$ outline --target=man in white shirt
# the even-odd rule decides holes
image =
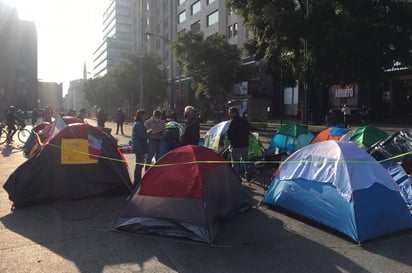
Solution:
[[[155,109],[151,118],[150,118],[144,123],[147,130],[148,136],[148,148],[147,167],[151,165],[153,157],[156,160],[162,156],[162,140],[165,134],[165,124],[163,120],[161,120],[161,111]]]
[[[351,110],[350,108],[346,103],[341,110],[342,114],[343,112],[344,118],[344,124],[346,128],[350,128],[351,126],[350,127]]]

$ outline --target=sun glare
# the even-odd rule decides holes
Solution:
[[[47,81],[60,82],[67,83],[72,80],[81,78],[83,74],[83,68],[86,60],[88,68],[92,68],[93,53],[99,44],[101,39],[102,9],[105,5],[105,0],[2,0],[7,2],[11,6],[16,7],[19,20],[33,21],[36,27],[38,42],[38,78]]]

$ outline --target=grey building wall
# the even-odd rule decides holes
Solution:
[[[193,30],[197,30],[198,29],[203,32],[206,37],[216,33],[220,33],[226,35],[230,44],[236,44],[240,49],[250,36],[250,33],[243,26],[239,17],[228,8],[226,6],[226,1],[222,0],[179,0],[180,3],[177,8],[177,32]],[[211,22],[211,19],[216,12],[218,14],[217,18],[218,18],[217,22]],[[184,14],[185,21],[181,19],[183,14]],[[235,33],[234,30],[234,26],[237,26]],[[232,28],[232,32],[228,31]]]
[[[61,82],[60,84],[53,82],[38,82],[39,104],[39,108],[43,110],[46,106],[50,106],[55,112],[62,112],[63,110],[62,98],[63,92],[63,87]]]
[[[86,110],[91,112],[92,108],[88,102],[87,102],[83,87],[86,80],[84,79],[78,79],[76,80],[70,81],[70,86],[69,86],[67,95],[65,96],[64,103],[64,111],[66,112],[69,110],[73,109],[77,111],[79,111],[82,109],[86,109]]]
[[[23,110],[30,110],[37,105],[37,34],[34,22],[19,20],[16,8],[8,5],[7,3],[0,1],[0,16],[1,20],[0,35],[0,117],[2,117],[9,105],[13,105]]]
[[[102,42],[98,47],[94,53],[94,65],[93,69],[95,77],[103,76],[121,64],[126,62],[129,55],[135,51],[134,44],[134,27],[133,22],[134,11],[133,0],[108,0],[108,6],[103,15],[103,23]]]

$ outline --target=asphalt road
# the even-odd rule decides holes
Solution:
[[[206,245],[169,238],[137,235],[111,231],[111,224],[123,206],[126,197],[109,197],[67,202],[61,202],[27,207],[10,211],[11,204],[5,191],[0,189],[0,272],[15,273],[58,273],[161,272],[246,272],[262,273],[273,272],[306,272],[335,273],[339,272],[408,273],[412,272],[412,231],[405,232],[376,240],[363,245],[358,245],[346,238],[332,231],[264,206],[257,206],[223,223],[213,246]],[[3,185],[13,171],[27,160],[23,155],[21,142],[10,146],[0,145],[0,184]],[[265,191],[259,186],[244,184],[258,204]],[[117,136],[120,143],[126,143],[130,135],[131,129],[129,124],[125,129],[126,136]],[[107,123],[107,127],[113,127],[113,123]]]

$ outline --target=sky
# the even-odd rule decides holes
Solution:
[[[103,21],[102,17],[104,8],[107,4],[108,0],[5,0],[9,3],[17,8],[19,19],[32,21],[36,24],[38,41],[38,79],[41,81],[63,83],[63,94],[66,94],[71,80],[83,78],[83,71],[84,63],[86,62],[87,71],[91,73],[93,70],[92,62],[93,58],[93,53],[97,48],[102,38],[102,25]],[[90,73],[88,77],[93,76]]]

